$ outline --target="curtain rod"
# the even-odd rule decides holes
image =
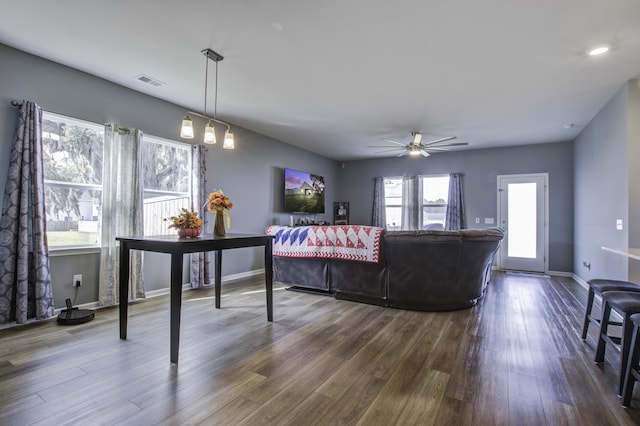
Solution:
[[[16,107],[22,106],[21,105],[25,102],[23,101],[24,102],[19,102],[15,100],[12,100],[11,102],[11,106]]]

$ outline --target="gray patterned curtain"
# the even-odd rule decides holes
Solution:
[[[46,219],[44,199],[44,174],[41,131],[42,121],[42,110],[36,103],[24,102],[19,108],[15,140],[10,156],[10,164],[4,194],[0,224],[0,323],[14,322],[21,324],[32,318],[43,319],[53,316],[54,311],[46,231]]]
[[[445,230],[457,230],[465,228],[464,217],[464,207],[463,198],[462,181],[463,173],[450,173],[448,200],[446,211],[445,226]]]
[[[415,176],[404,176],[402,182],[402,209],[401,230],[413,230],[417,229],[416,200],[416,194],[414,188]]]
[[[207,213],[206,207],[202,207],[208,198],[206,191],[206,163],[205,159],[206,149],[205,145],[194,145],[192,148],[192,183],[191,190],[192,204],[199,214],[204,222],[202,230],[206,230],[209,217]],[[191,288],[201,288],[211,283],[210,274],[210,252],[194,253],[191,256]]]
[[[385,200],[384,185],[384,177],[376,177],[374,181],[374,196],[373,205],[372,226],[386,228]]]
[[[115,236],[142,236],[144,228],[143,223],[143,196],[141,148],[143,135],[140,130],[120,128],[115,124],[106,124],[105,129],[103,170],[103,189],[102,194],[100,274],[99,278],[99,303],[105,307],[118,304],[119,248],[116,244]],[[143,261],[141,252],[133,249],[130,261],[129,294],[131,299],[145,297],[142,273]]]

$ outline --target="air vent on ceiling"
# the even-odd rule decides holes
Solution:
[[[143,83],[149,84],[155,87],[161,87],[165,85],[166,84],[162,82],[149,76],[142,74],[139,75],[134,78]]]

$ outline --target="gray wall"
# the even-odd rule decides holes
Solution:
[[[629,194],[629,214],[628,227],[629,233],[628,242],[630,247],[640,247],[640,79],[635,79],[628,82],[628,114],[627,112],[628,146]],[[640,262],[634,260],[629,262],[629,279],[640,284]]]
[[[494,149],[472,150],[434,154],[427,158],[412,158],[406,157],[356,161],[346,163],[340,170],[339,181],[345,183],[338,188],[337,196],[339,201],[346,201],[350,203],[350,218],[352,223],[370,224],[373,200],[373,179],[377,176],[391,176],[441,174],[456,172],[464,173],[463,184],[465,208],[465,219],[468,227],[484,227],[493,225],[484,225],[484,218],[497,218],[497,176],[506,174],[549,173],[549,204],[550,216],[549,267],[551,271],[573,272],[573,146],[571,142],[523,146]],[[481,218],[480,226],[475,224],[475,217]]]
[[[148,134],[180,141],[178,133],[180,121],[186,112],[184,108],[140,93],[68,67],[36,57],[0,44],[0,191],[4,189],[17,114],[17,109],[9,105],[12,100],[30,100],[36,102],[46,110],[98,123],[114,122],[126,127],[138,128]],[[208,189],[222,188],[234,203],[231,232],[248,233],[263,233],[266,226],[276,223],[287,224],[289,215],[283,212],[283,168],[288,167],[320,174],[326,178],[326,204],[331,206],[335,197],[338,170],[336,162],[241,128],[233,126],[237,147],[235,151],[222,151],[220,144],[210,147],[207,156]],[[85,255],[55,256],[51,258],[52,277],[56,307],[64,306],[64,298],[73,298],[72,274],[82,273],[84,282],[78,294],[78,304],[97,300],[98,266],[98,254]],[[263,268],[263,257],[260,249],[241,249],[224,252],[223,276],[240,274]],[[167,255],[152,254],[145,257],[144,277],[147,290],[166,288],[169,282]],[[204,127],[204,121],[194,120],[196,131]],[[317,220],[330,219],[330,208],[326,215],[318,215]]]
[[[628,275],[626,258],[603,251],[602,246],[615,247],[625,247],[629,246],[628,227],[631,221],[637,222],[638,216],[629,216],[629,167],[639,160],[628,155],[628,109],[629,97],[628,84],[625,84],[609,102],[599,112],[574,142],[575,196],[575,215],[574,220],[575,232],[575,262],[574,266],[576,275],[585,280],[598,277],[627,280]],[[625,225],[622,231],[616,229],[616,219],[622,219]],[[590,271],[582,266],[584,260],[592,265]]]

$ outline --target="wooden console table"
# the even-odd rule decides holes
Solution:
[[[273,321],[273,303],[272,282],[273,278],[272,259],[273,236],[263,235],[229,234],[222,237],[210,235],[204,235],[198,238],[180,239],[176,235],[166,236],[132,237],[115,237],[120,242],[119,303],[120,339],[127,339],[128,287],[130,263],[130,249],[166,253],[171,255],[170,315],[170,360],[173,364],[178,362],[182,290],[183,255],[189,253],[212,251],[216,251],[215,274],[215,307],[220,309],[222,257],[222,251],[228,249],[264,246],[266,299],[267,309],[267,321]]]

